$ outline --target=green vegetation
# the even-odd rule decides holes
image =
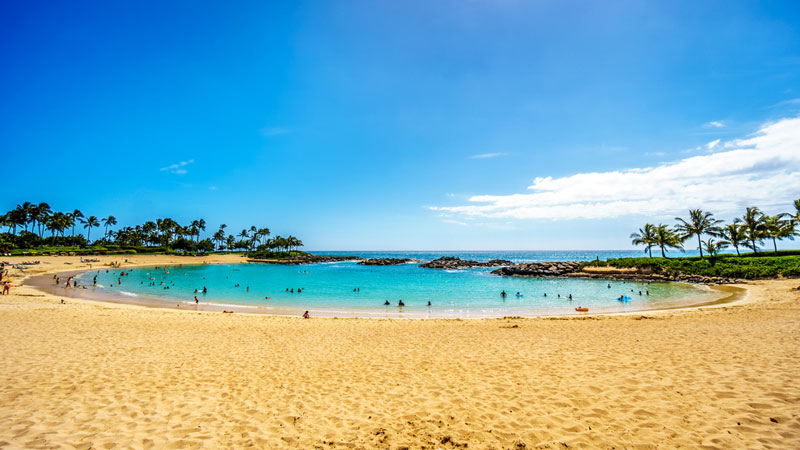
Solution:
[[[257,251],[253,252],[246,253],[247,257],[255,259],[271,259],[278,260],[289,259],[293,259],[311,256],[311,254],[306,252],[298,251],[275,252],[269,251]]]
[[[270,228],[252,226],[235,235],[224,233],[228,225],[222,224],[211,238],[200,239],[201,231],[206,231],[206,223],[204,219],[193,220],[190,224],[182,225],[170,218],[159,219],[138,225],[122,227],[116,230],[111,229],[118,224],[117,218],[111,215],[101,219],[96,216],[86,216],[77,209],[70,212],[53,212],[49,204],[25,202],[0,217],[0,228],[7,227],[6,233],[0,233],[0,252],[16,254],[71,253],[82,255],[112,253],[176,253],[189,254],[219,251],[234,252],[238,250],[281,258],[304,246],[301,240],[291,235],[287,237],[277,236],[270,238]],[[105,234],[99,239],[91,241],[92,229],[101,227]],[[76,234],[76,225],[83,225],[86,235]]]
[[[648,223],[630,236],[633,245],[645,247],[648,258],[622,258],[588,263],[584,266],[608,266],[618,268],[636,268],[670,276],[684,275],[752,279],[800,276],[800,251],[778,251],[777,242],[784,239],[793,240],[795,236],[800,235],[800,199],[794,201],[795,213],[782,213],[772,216],[764,214],[758,207],[747,207],[742,217],[734,219],[732,223],[725,224],[711,213],[697,209],[690,210],[688,219],[676,218],[677,224],[671,228],[663,224],[656,225]],[[696,238],[700,257],[667,258],[667,249],[684,249],[684,244],[692,238]],[[772,257],[759,252],[759,247],[766,240],[771,240],[773,245]],[[652,258],[652,247],[660,248],[662,258]],[[733,247],[737,254],[721,254],[721,250]],[[739,247],[750,248],[754,252],[742,254]],[[703,240],[704,235],[709,237]]]
[[[625,258],[611,259],[607,261],[593,261],[584,266],[593,266],[623,268],[636,268],[642,270],[650,270],[656,273],[673,276],[680,275],[693,275],[730,278],[753,279],[775,278],[780,276],[787,277],[800,277],[800,251],[794,252],[782,252],[782,256],[764,256],[754,253],[746,254],[741,257],[733,255],[721,255],[703,258],[697,257],[657,258]]]
[[[785,239],[793,240],[795,236],[800,235],[800,199],[794,201],[795,213],[782,213],[772,216],[764,214],[758,207],[747,207],[742,218],[735,218],[732,223],[725,225],[722,220],[714,218],[712,213],[698,209],[689,210],[689,219],[676,218],[677,224],[671,228],[663,224],[655,225],[648,223],[630,236],[633,245],[645,247],[645,251],[652,259],[652,247],[661,248],[661,256],[666,259],[666,254],[669,248],[684,250],[683,244],[693,237],[696,237],[701,261],[704,257],[704,251],[713,258],[726,248],[733,247],[737,255],[741,257],[739,247],[749,247],[756,255],[765,240],[771,240],[773,245],[773,257],[778,255],[777,241]],[[710,238],[703,242],[702,235],[706,235]],[[714,237],[722,239],[714,241]]]

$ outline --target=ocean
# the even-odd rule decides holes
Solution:
[[[710,295],[707,289],[679,283],[656,283],[554,278],[515,278],[492,275],[489,268],[457,270],[424,269],[415,264],[392,266],[365,266],[348,261],[294,266],[258,264],[193,265],[92,271],[78,277],[83,284],[91,285],[93,275],[97,275],[98,288],[121,296],[151,298],[161,302],[194,305],[194,296],[202,303],[235,307],[261,312],[299,314],[308,309],[312,314],[347,317],[457,317],[461,318],[576,314],[575,307],[588,307],[592,313],[619,312],[661,308],[706,301]],[[317,255],[355,255],[371,258],[412,258],[427,261],[443,256],[454,256],[481,261],[507,259],[516,262],[601,259],[629,256],[641,256],[642,252],[620,251],[563,251],[397,252],[389,251],[321,252]],[[616,300],[621,296],[630,297],[627,301]],[[130,275],[120,277],[122,270]]]

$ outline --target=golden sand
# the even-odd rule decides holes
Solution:
[[[408,320],[301,318],[167,310],[66,299],[68,303],[20,285],[21,275],[13,271],[12,295],[0,297],[0,448],[232,448],[369,449],[694,448],[800,448],[800,296],[798,279],[747,284],[748,296],[741,304],[630,315],[555,319]],[[42,260],[31,272],[82,269],[77,257],[0,258],[7,261]],[[188,263],[188,258],[156,256],[127,257],[134,264]],[[207,261],[230,261],[232,257],[216,257]]]

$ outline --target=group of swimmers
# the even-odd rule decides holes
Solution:
[[[404,307],[405,305],[405,304],[402,299],[400,299],[397,306],[400,307]],[[390,306],[391,304],[388,299],[384,302],[384,306]],[[428,307],[431,307],[432,305],[430,301],[428,301],[427,304]]]
[[[507,295],[507,293],[503,289],[500,294],[500,295],[504,300]],[[522,298],[525,296],[519,292],[519,291],[514,295],[518,298]],[[570,293],[567,297],[568,300],[572,301],[573,299],[572,293],[571,295]],[[547,297],[547,293],[543,293],[543,297]],[[557,293],[557,298],[561,298],[560,292],[558,295]]]

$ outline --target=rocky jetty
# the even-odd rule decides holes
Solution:
[[[381,266],[400,265],[403,264],[420,262],[414,259],[408,258],[377,258],[375,259],[366,259],[356,263],[360,265]]]
[[[442,257],[440,258],[420,265],[419,267],[425,268],[442,269],[463,269],[479,267],[488,267],[509,266],[513,264],[511,261],[498,259],[482,262],[462,259],[457,257]]]
[[[523,263],[500,268],[490,273],[508,276],[528,276],[535,277],[558,276],[564,276],[580,271],[581,262],[576,261],[555,261],[551,262],[545,262]]]
[[[309,264],[327,262],[334,262],[358,260],[363,259],[363,258],[356,256],[322,256],[309,254],[288,258],[263,259],[257,258],[251,258],[247,260],[249,262],[286,265],[294,265]]]
[[[490,273],[505,276],[530,277],[560,277],[647,281],[657,281],[666,282],[670,281],[703,284],[727,284],[740,282],[739,280],[727,278],[685,274],[660,273],[647,269],[598,267],[584,267],[580,261],[563,261],[559,262],[547,262],[525,263],[499,268]]]

